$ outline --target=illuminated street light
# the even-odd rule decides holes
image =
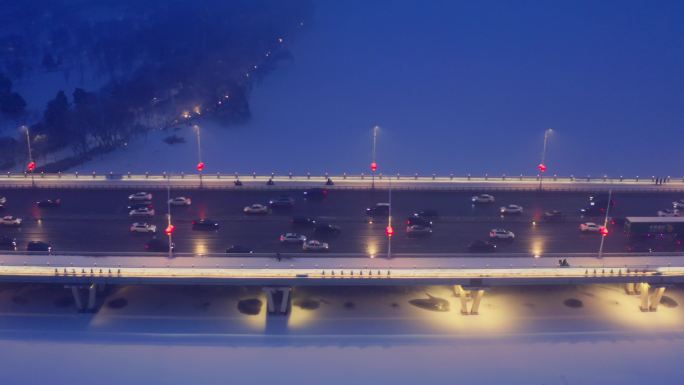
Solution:
[[[394,234],[394,230],[392,224],[392,188],[391,177],[389,178],[388,201],[389,205],[388,216],[388,225],[386,228],[386,234],[388,238],[387,258],[391,260],[391,245],[392,237]]]
[[[599,248],[598,257],[600,260],[603,256],[603,249],[605,240],[609,232],[608,229],[608,223],[609,215],[612,199],[612,190],[609,190],[607,206],[606,206],[604,222],[602,227],[600,227],[601,240]]]
[[[553,130],[550,128],[545,131],[541,161],[537,167],[539,171],[539,189],[542,190],[542,183],[544,174],[547,170],[546,160],[546,156],[548,140],[549,136],[552,134]]]
[[[171,205],[170,182],[171,177],[170,173],[167,177],[167,219],[168,221],[167,228],[164,230],[168,237],[168,257],[171,258],[173,257],[173,244],[172,237],[174,230],[175,232],[175,227],[172,223],[171,212]]]
[[[29,127],[23,124],[20,128],[21,131],[25,132],[26,136],[28,152],[28,159],[29,161],[27,165],[27,169],[31,176],[32,186],[35,187],[34,171],[36,167],[36,162],[33,160],[30,136]]]
[[[201,131],[199,125],[193,125],[193,130],[195,131],[197,140],[197,151],[198,157],[197,170],[199,175],[200,183],[200,188],[203,187],[202,174],[204,170],[205,166],[205,164],[202,160],[201,151]]]
[[[375,185],[374,182],[375,176],[376,170],[377,172],[378,166],[376,160],[376,149],[377,137],[380,129],[381,128],[377,125],[373,127],[372,136],[372,160],[370,165],[372,180],[372,188],[374,189]]]

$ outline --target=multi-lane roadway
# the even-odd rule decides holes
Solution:
[[[600,235],[579,233],[578,224],[588,221],[602,222],[602,218],[581,218],[579,209],[587,206],[589,194],[564,192],[494,192],[496,203],[473,206],[470,199],[473,192],[433,191],[393,191],[392,196],[393,224],[396,232],[392,240],[392,254],[466,253],[468,244],[476,240],[487,240],[490,229],[501,228],[513,231],[517,238],[511,242],[499,242],[495,254],[596,253],[599,247]],[[232,245],[241,245],[258,252],[302,253],[301,247],[281,244],[278,237],[285,232],[297,231],[310,236],[310,231],[292,228],[290,221],[293,216],[316,217],[319,223],[329,223],[341,227],[341,233],[324,240],[330,243],[330,253],[353,253],[385,255],[387,251],[386,219],[369,224],[364,211],[379,202],[388,202],[388,190],[330,190],[327,198],[321,201],[306,201],[301,190],[281,191],[171,190],[171,196],[188,196],[193,199],[190,207],[172,207],[172,218],[175,226],[174,241],[177,252],[203,254],[222,253]],[[0,235],[16,238],[20,250],[25,249],[27,241],[37,240],[49,242],[56,252],[142,252],[151,235],[131,234],[129,228],[132,222],[145,221],[155,224],[159,229],[157,237],[165,239],[166,190],[151,190],[156,216],[149,219],[130,218],[127,211],[128,197],[135,190],[25,189],[4,189],[0,194],[8,199],[3,213],[24,218],[22,227],[0,227]],[[681,193],[616,193],[614,197],[615,204],[613,216],[653,216],[657,210],[671,207],[671,202],[683,198]],[[431,237],[408,238],[404,232],[406,216],[420,209],[438,210]],[[270,214],[259,216],[244,215],[243,208],[253,203],[265,203],[284,193],[296,199],[292,209],[275,210]],[[619,227],[611,227],[604,248],[604,252],[624,252],[629,250],[629,242]],[[198,218],[211,218],[220,224],[218,231],[192,231],[192,221]],[[525,207],[522,215],[500,216],[499,207],[511,203]],[[548,223],[542,220],[544,210],[561,210],[566,216],[561,222]],[[60,198],[63,206],[57,208],[37,208],[36,200]]]

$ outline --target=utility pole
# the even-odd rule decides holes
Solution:
[[[175,228],[172,224],[171,209],[170,180],[171,176],[169,173],[167,176],[167,217],[168,223],[165,232],[168,236],[168,257],[173,259],[173,246],[172,235]]]
[[[613,189],[609,190],[608,201],[606,209],[603,227],[601,229],[601,240],[599,249],[598,256],[599,259],[603,258],[603,252],[604,242],[607,235],[608,234],[607,227],[612,199],[612,190]]]
[[[372,136],[372,158],[371,167],[372,185],[372,189],[376,188],[375,187],[375,183],[374,181],[375,177],[375,173],[377,169],[376,154],[376,146],[378,133],[380,129],[381,128],[377,125],[373,127]]]
[[[553,131],[551,128],[550,128],[545,131],[544,135],[543,148],[542,152],[541,163],[537,166],[540,174],[539,183],[539,190],[542,191],[542,183],[544,174],[547,170],[546,161],[546,156],[548,140],[549,137]]]
[[[388,198],[389,203],[388,218],[388,225],[386,231],[388,238],[387,258],[391,260],[391,248],[392,242],[391,242],[394,232],[392,225],[392,186],[391,177],[387,180],[389,181]]]
[[[201,133],[200,126],[195,124],[193,128],[196,134],[197,142],[197,150],[198,158],[197,169],[199,176],[200,184],[200,188],[203,188],[202,173],[205,166],[204,162],[202,161],[201,146]]]
[[[28,155],[29,161],[27,166],[27,170],[28,170],[31,176],[32,187],[35,187],[34,171],[36,166],[36,164],[33,159],[32,156],[31,140],[30,139],[29,127],[25,125],[24,124],[21,128],[26,134],[27,145],[28,149]]]

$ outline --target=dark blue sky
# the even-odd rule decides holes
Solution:
[[[561,174],[684,174],[684,158],[680,152],[684,141],[684,79],[684,1],[317,1],[314,22],[291,46],[295,61],[270,75],[255,88],[251,128],[261,135],[270,135],[272,151],[288,141],[301,144],[279,162],[281,168],[299,170],[306,167],[338,171],[365,170],[369,161],[370,129],[376,123],[383,127],[377,156],[386,172],[532,173],[540,157],[544,129],[551,127],[556,131],[549,148],[549,170]],[[256,168],[267,168],[268,156],[255,163]]]

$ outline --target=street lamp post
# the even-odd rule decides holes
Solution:
[[[197,150],[198,158],[197,169],[199,176],[200,184],[200,188],[204,187],[203,186],[202,173],[205,165],[203,161],[202,162],[201,149],[201,133],[200,126],[195,124],[193,128],[196,134],[197,142]]]
[[[31,176],[32,186],[35,187],[34,171],[36,166],[35,162],[33,161],[32,154],[30,135],[29,131],[29,127],[25,125],[24,124],[21,128],[26,134],[27,145],[28,151],[28,155],[29,161],[27,165],[27,169],[29,172]]]
[[[375,177],[375,173],[377,169],[376,154],[376,148],[377,136],[380,129],[381,128],[377,125],[373,127],[372,136],[372,158],[371,167],[372,185],[372,189],[374,189],[375,185],[374,181]]]
[[[608,199],[603,226],[600,230],[601,234],[601,240],[598,255],[599,259],[603,258],[603,251],[605,239],[608,233],[607,227],[609,216],[612,199],[612,190],[613,189],[609,190]]]
[[[547,170],[546,161],[546,156],[548,140],[549,137],[553,131],[551,128],[550,128],[545,131],[541,161],[538,167],[540,177],[539,178],[539,190],[542,190],[542,183],[544,174]]]
[[[391,242],[393,234],[394,234],[394,230],[392,226],[392,186],[391,177],[387,180],[389,181],[388,198],[389,207],[388,212],[388,225],[386,231],[388,238],[387,258],[391,260],[391,248],[392,242]]]
[[[165,231],[168,237],[168,257],[171,258],[173,257],[173,246],[172,235],[175,229],[172,223],[171,209],[170,180],[170,173],[167,176],[167,218],[168,222]]]

